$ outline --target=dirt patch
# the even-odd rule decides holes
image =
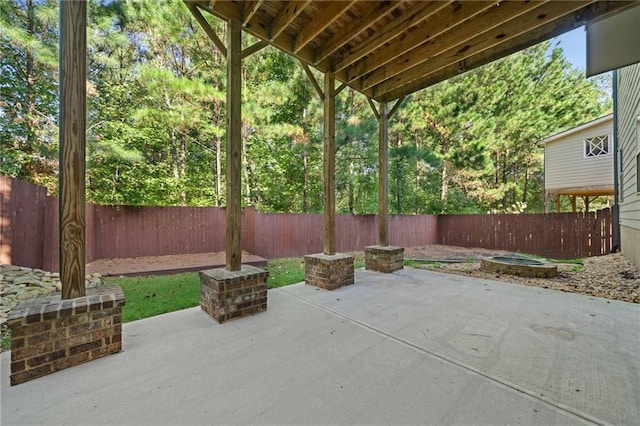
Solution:
[[[99,273],[105,276],[132,276],[153,275],[172,274],[195,271],[225,266],[226,258],[225,252],[210,252],[206,253],[181,254],[130,258],[102,259],[89,263],[86,267],[87,273]],[[267,264],[266,259],[242,250],[242,263],[258,266],[263,266]]]
[[[500,255],[514,255],[515,253],[497,250],[433,245],[429,246],[405,248],[405,259],[418,259],[430,262],[414,265],[414,267],[441,272],[537,287],[588,295],[635,303],[640,303],[640,270],[623,256],[619,253],[584,259],[583,265],[572,263],[558,263],[558,276],[554,278],[531,278],[489,273],[480,270],[480,259]]]

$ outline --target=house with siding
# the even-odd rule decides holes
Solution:
[[[545,210],[550,211],[550,203],[554,202],[556,213],[559,209],[561,196],[569,197],[573,210],[576,211],[576,197],[582,197],[585,208],[588,212],[590,202],[599,196],[614,196],[613,113],[550,136],[538,143],[544,147],[544,166]]]
[[[617,70],[617,91],[615,98],[617,109],[617,122],[618,156],[620,174],[619,185],[619,207],[620,241],[623,254],[640,268],[640,128],[637,123],[640,115],[640,62]]]

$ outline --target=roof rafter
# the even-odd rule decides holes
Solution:
[[[269,27],[269,40],[274,41],[304,10],[312,0],[296,1],[298,0],[291,0],[283,7],[278,15],[274,18]]]
[[[314,64],[318,63],[326,58],[337,50],[343,45],[359,35],[366,30],[372,25],[392,12],[400,3],[396,1],[382,1],[384,2],[374,3],[368,12],[355,19],[335,33],[318,48],[314,52]]]
[[[406,82],[420,77],[427,72],[433,72],[452,64],[458,64],[463,60],[471,56],[500,45],[520,35],[528,33],[535,29],[550,23],[558,13],[569,14],[573,17],[573,12],[580,10],[592,1],[572,1],[573,10],[569,10],[559,2],[552,1],[528,11],[524,14],[516,16],[502,25],[491,28],[468,40],[464,40],[460,43],[442,43],[441,45],[448,48],[444,51],[438,51],[433,55],[421,53],[416,53],[415,62],[409,64],[403,69],[392,70],[390,78],[382,73],[390,71],[382,68],[364,78],[363,88],[368,88],[380,83],[375,91],[385,91],[402,85]],[[521,23],[525,21],[530,22],[526,30],[522,30]]]
[[[448,14],[441,13],[448,10],[441,11],[426,21],[424,25],[412,31],[405,37],[397,43],[385,47],[379,51],[367,56],[347,70],[350,82],[388,63],[394,59],[414,49],[416,45],[433,40],[445,32],[450,30],[458,25],[463,25],[469,19],[489,9],[495,7],[495,1],[476,1],[478,2],[459,3],[453,4],[451,12]]]
[[[243,9],[243,17],[242,22],[243,28],[250,21],[261,6],[264,0],[257,0],[250,3],[246,3]]]
[[[268,43],[322,72],[331,72],[337,81],[350,87],[377,101],[390,101],[537,43],[582,25],[639,5],[640,1],[618,0],[580,0],[562,1],[540,0],[450,0],[446,1],[402,0],[307,0],[286,2],[275,0],[183,0],[217,47],[224,53],[225,47],[202,14],[206,11],[226,21],[241,21],[246,31],[262,41],[247,48],[244,53],[249,54]]]
[[[508,41],[500,50],[491,49],[464,60],[464,69],[468,71],[491,62],[518,51],[581,26],[588,20],[603,16],[628,7],[629,3],[614,2],[612,9],[610,4],[605,4],[598,2],[572,14],[565,16],[561,19],[530,32],[525,33]],[[405,93],[411,93],[424,87],[430,86],[460,73],[459,63],[454,63],[435,72],[430,73],[396,88],[383,92],[377,89],[375,95],[377,99],[393,100]]]
[[[410,27],[426,19],[439,10],[447,5],[447,3],[435,1],[429,2],[419,2],[408,12],[392,22],[385,30],[370,38],[364,43],[356,46],[351,50],[335,64],[335,70],[340,71],[351,65],[373,51],[404,32]]]
[[[249,56],[259,51],[265,47],[268,46],[268,42],[263,40],[261,40],[242,50],[241,55],[242,59]]]
[[[312,63],[313,53],[311,49],[306,47],[295,54],[291,53],[291,47],[293,44],[293,38],[285,33],[280,34],[275,40],[270,40],[269,31],[269,23],[261,21],[255,16],[245,25],[245,30],[260,39],[265,40],[269,40],[272,45],[282,50],[291,54],[295,57],[302,60],[307,63]],[[218,1],[213,8],[207,9],[213,14],[223,19],[240,19],[241,13],[240,7],[237,2],[223,1]],[[198,2],[198,0],[182,0],[186,2]]]
[[[309,25],[305,26],[296,36],[294,40],[293,52],[296,53],[310,42],[319,34],[336,20],[345,11],[355,4],[349,1],[332,1],[323,6],[313,18]]]

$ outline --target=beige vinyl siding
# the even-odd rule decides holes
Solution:
[[[612,135],[613,121],[612,119],[591,127],[568,135],[548,143],[545,146],[545,190],[568,188],[608,186],[612,189],[614,184],[613,171]],[[609,135],[609,154],[591,157],[585,157],[585,138]]]
[[[638,125],[637,118],[640,114],[640,63],[618,70],[618,136],[619,146],[623,151],[622,178],[621,187],[623,192],[620,203],[620,225],[622,249],[622,253],[640,267],[640,196],[637,184],[637,177],[638,133]]]

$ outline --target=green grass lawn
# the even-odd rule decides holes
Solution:
[[[198,306],[200,302],[200,285],[198,272],[167,275],[141,277],[111,277],[104,280],[109,284],[117,284],[121,286],[125,294],[126,303],[123,309],[123,322],[128,322],[182,309]],[[304,263],[303,258],[286,258],[270,260],[266,269],[269,273],[267,285],[269,289],[280,287],[304,281]],[[363,256],[356,254],[354,265],[356,269],[364,266]]]
[[[140,277],[112,277],[105,280],[109,284],[119,284],[123,289],[126,301],[123,311],[123,322],[133,321],[173,311],[199,305],[200,289],[198,273],[181,273],[183,274]]]
[[[299,257],[297,258],[286,258],[269,260],[268,265],[265,269],[269,272],[269,277],[267,283],[267,287],[270,289],[284,286],[304,281],[304,259]]]

